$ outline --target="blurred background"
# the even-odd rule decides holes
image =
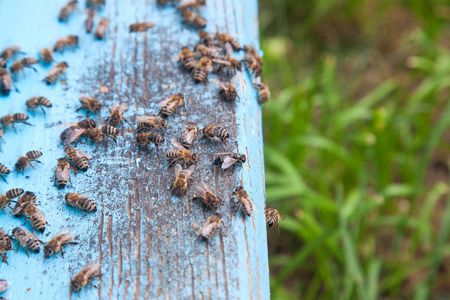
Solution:
[[[263,107],[267,195],[268,204],[286,214],[287,219],[269,233],[269,251],[272,299],[448,299],[450,291],[450,204],[449,200],[450,102],[450,8],[445,1],[350,0],[346,1],[326,0],[260,0],[260,18],[264,64],[264,77],[271,87],[272,99]]]

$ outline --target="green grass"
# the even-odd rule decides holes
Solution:
[[[450,7],[435,1],[334,1],[260,0],[260,17],[264,55],[264,77],[271,86],[273,97],[263,108],[265,145],[267,200],[271,205],[287,215],[287,219],[280,224],[280,234],[274,231],[269,235],[272,297],[278,299],[443,299],[448,294],[450,246],[450,203],[448,174],[450,157],[450,26]]]

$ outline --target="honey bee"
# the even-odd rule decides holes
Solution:
[[[128,109],[128,104],[124,103],[123,103],[119,105],[116,103],[115,102],[111,108],[110,107],[110,112],[111,114],[108,119],[109,119],[109,125],[116,127],[117,127],[121,124],[123,120],[123,116],[122,116]]]
[[[68,205],[78,208],[83,214],[85,217],[85,211],[94,213],[97,211],[97,207],[94,201],[90,199],[89,198],[76,193],[69,193],[65,195],[65,200]]]
[[[219,72],[221,72],[225,67],[227,70],[227,76],[231,75],[229,74],[231,73],[236,74],[237,71],[242,71],[242,62],[233,57],[233,50],[230,45],[231,44],[227,43],[225,49],[226,47],[228,55],[228,59],[224,60],[216,59],[212,59],[213,62],[220,65]]]
[[[155,129],[160,130],[167,127],[167,120],[164,119],[159,117],[143,116],[137,116],[136,121],[137,119],[137,132],[141,132],[146,130],[149,129]]]
[[[86,3],[86,7],[93,8],[97,8],[101,5],[105,5],[106,0],[87,0]]]
[[[78,43],[79,39],[78,36],[72,35],[68,35],[70,36],[63,37],[56,40],[56,43],[53,49],[55,51],[63,52],[63,51],[66,47],[70,47],[73,48],[78,47]]]
[[[218,80],[214,79],[210,79],[212,80],[210,81],[219,86],[219,95],[222,100],[226,102],[232,102],[236,100],[239,96],[236,88],[239,81],[242,85],[242,82],[240,82],[242,79],[241,73],[238,73],[232,78],[230,82],[222,82]]]
[[[129,32],[142,32],[147,30],[155,26],[155,23],[150,22],[146,22],[138,23],[139,22],[132,24],[129,27]]]
[[[14,126],[14,123],[21,123],[32,126],[30,125],[33,125],[25,121],[29,119],[29,118],[26,114],[21,113],[17,113],[13,114],[7,115],[0,119],[0,122],[4,127],[10,125],[15,130],[16,134],[17,132]]]
[[[43,108],[44,106],[49,108],[52,107],[52,103],[47,98],[43,97],[32,97],[26,101],[26,104],[28,108],[33,110],[39,106],[42,110],[45,116],[45,111]]]
[[[6,61],[2,58],[0,58],[0,68],[6,68],[7,66]]]
[[[6,184],[7,182],[3,175],[7,175],[10,174],[10,170],[3,164],[0,163],[0,179],[1,177]]]
[[[166,154],[166,159],[170,162],[168,167],[170,167],[174,164],[179,161],[184,161],[185,163],[194,164],[198,162],[198,155],[189,150],[185,148],[179,143],[174,139],[171,140],[172,144],[178,149],[170,149]]]
[[[201,131],[203,135],[203,138],[206,137],[209,139],[213,139],[216,137],[220,139],[225,143],[230,136],[227,130],[220,126],[208,125],[201,130]]]
[[[13,81],[11,75],[6,69],[0,68],[0,92],[5,95],[9,95],[9,94],[11,90],[11,86],[13,85]],[[16,87],[16,91],[18,91]]]
[[[180,3],[177,8],[181,11],[182,11],[189,8],[197,8],[197,7],[202,5],[206,5],[206,0],[189,0]]]
[[[6,198],[10,200],[16,198],[20,196],[24,193],[24,190],[20,188],[13,188],[15,189],[8,190],[5,194]]]
[[[59,63],[53,68],[48,72],[44,80],[47,84],[47,85],[54,84],[57,80],[59,77],[59,76],[63,74],[65,77],[65,72],[68,67],[68,64],[65,62],[61,62],[63,63]]]
[[[56,169],[54,173],[54,186],[56,186],[60,189],[64,188],[67,184],[69,181],[72,185],[70,178],[70,172],[69,172],[71,168],[69,161],[65,158],[59,158],[57,164]]]
[[[106,137],[113,139],[115,143],[117,143],[117,139],[118,129],[112,126],[108,125],[103,125],[102,127],[96,128],[91,131],[90,132],[89,137],[91,138],[92,142],[93,143],[97,141]]]
[[[96,32],[95,33],[95,37],[98,39],[103,39],[106,32],[107,27],[109,26],[110,22],[108,19],[104,18],[101,18],[97,26]]]
[[[86,10],[87,16],[87,17],[85,21],[85,25],[86,33],[90,33],[92,30],[94,24],[94,20],[96,13],[95,9],[94,9],[91,7],[90,7]]]
[[[33,192],[27,191],[26,191],[17,202],[12,211],[12,215],[16,217],[20,217],[23,215],[23,211],[25,207],[29,204],[35,203],[37,199],[37,197]]]
[[[10,287],[11,283],[3,279],[0,279],[0,293],[3,293],[4,292]]]
[[[247,45],[243,48],[246,53],[244,56],[243,62],[245,63],[247,69],[248,69],[257,77],[261,76],[263,63],[262,59],[258,54],[253,46],[252,46]]]
[[[219,44],[224,45],[227,43],[229,43],[235,51],[239,51],[242,49],[238,41],[234,39],[233,38],[233,37],[228,34],[224,33],[219,33],[217,32],[215,36],[215,40],[218,40]]]
[[[93,98],[84,95],[80,97],[79,100],[82,105],[82,106],[76,109],[76,111],[78,111],[82,109],[86,109],[86,111],[91,111],[94,113],[99,113],[103,107],[97,99]]]
[[[39,61],[37,59],[33,58],[24,58],[20,60],[15,62],[14,62],[10,69],[12,74],[15,74],[22,70],[23,68],[27,67],[32,69],[36,72],[38,71],[33,67],[30,65],[35,64],[37,64]]]
[[[216,212],[216,213],[212,214],[201,227],[197,231],[198,236],[196,240],[199,240],[200,238],[204,241],[206,241],[210,240],[219,229],[222,230],[220,226],[222,223],[222,216],[221,214]],[[199,227],[197,226],[196,230]]]
[[[247,216],[251,217],[253,213],[253,203],[251,199],[249,198],[248,194],[241,185],[235,189],[235,191],[231,194],[235,195],[239,202],[238,208],[235,213],[234,215],[236,215],[240,208],[242,207]]]
[[[84,119],[66,129],[60,134],[60,138],[64,145],[68,145],[74,142],[78,143],[79,138],[82,136],[87,136],[96,126],[97,125],[95,121],[91,119]]]
[[[174,112],[176,110],[181,106],[184,100],[184,95],[180,93],[178,94],[172,95],[172,96],[158,103],[158,106],[162,106],[158,114],[162,116],[164,118],[171,116]]]
[[[197,187],[197,191],[196,195],[194,195],[193,199],[195,200],[199,200],[203,201],[206,206],[207,206],[211,209],[218,210],[223,203],[223,201],[213,193],[205,182],[201,181],[199,186]]]
[[[206,47],[210,48],[214,47],[214,39],[208,32],[201,30],[200,29],[198,33],[200,38],[200,43],[205,45]]]
[[[199,83],[204,81],[207,82],[208,80],[208,72],[212,71],[212,67],[211,60],[209,57],[203,56],[198,63],[194,69],[194,73],[193,74],[195,82],[195,83]]]
[[[14,249],[14,247],[13,243],[11,239],[7,239],[3,240],[0,240],[0,256],[3,262],[7,264],[8,264],[7,259],[6,252]]]
[[[189,25],[192,25],[197,28],[205,28],[206,26],[206,19],[190,10],[183,10],[181,14],[182,17],[185,23]]]
[[[20,47],[19,45],[15,45],[10,47],[9,47],[3,50],[1,54],[0,53],[0,57],[6,61],[14,56],[18,53],[24,53],[20,51]]]
[[[261,104],[265,103],[269,100],[270,96],[270,91],[269,86],[265,83],[258,83],[254,85],[255,87],[258,91],[258,102]]]
[[[73,236],[71,233],[66,232],[62,232],[60,233],[59,233],[49,241],[46,243],[43,249],[44,251],[44,257],[45,259],[49,258],[52,254],[56,257],[56,253],[61,252],[61,256],[64,258],[64,257],[63,247],[67,245],[73,245],[80,244],[77,242],[72,242]]]
[[[189,149],[194,142],[195,139],[198,134],[198,129],[196,125],[193,123],[191,122],[187,124],[182,134],[181,141],[181,145],[187,149]]]
[[[8,207],[11,208],[10,205],[12,201],[9,199],[4,195],[0,195],[0,208],[4,213],[4,208]]]
[[[192,173],[195,169],[197,165],[193,165],[186,169],[182,169],[182,167],[178,162],[175,166],[175,181],[173,185],[172,190],[176,195],[180,196],[184,195],[189,184],[189,182],[193,181],[194,180],[190,177]]]
[[[33,231],[34,233],[34,228],[35,229],[42,234],[45,230],[47,224],[48,224],[44,215],[37,207],[33,204],[28,203],[24,208],[23,213],[24,211],[25,217],[25,221],[24,225],[26,223],[27,219],[29,219],[32,226]]]
[[[66,155],[69,160],[74,164],[77,169],[81,171],[86,172],[89,166],[87,157],[85,154],[73,147],[69,146],[66,145],[64,149]]]
[[[239,163],[241,164],[246,162],[247,158],[246,155],[237,153],[216,153],[215,155],[214,153],[214,158],[213,165],[219,165],[223,170],[227,169],[236,164]]]
[[[154,143],[157,148],[157,152],[158,150],[160,145],[164,143],[164,139],[163,135],[159,132],[155,130],[150,130],[152,131],[138,133],[136,137],[136,141],[138,145],[147,145],[151,143]]]
[[[96,288],[98,287],[91,283],[92,278],[101,277],[102,275],[100,269],[100,265],[92,263],[89,263],[77,274],[74,277],[70,282],[70,291],[78,291],[83,287],[89,283],[90,284]]]
[[[269,209],[265,209],[265,213],[266,219],[267,228],[273,228],[273,227],[278,225],[280,219],[283,220],[285,220],[286,216],[277,210],[273,208],[267,208]]]
[[[17,252],[19,249],[21,245],[26,251],[29,257],[29,253],[28,249],[35,253],[39,253],[40,251],[40,244],[44,244],[36,235],[32,233],[25,229],[19,227],[15,227],[12,231],[12,236],[18,241],[17,246]]]
[[[212,59],[216,59],[222,61],[226,61],[231,57],[228,55],[223,55],[219,53],[216,49],[217,48],[210,48],[206,46],[203,44],[196,44],[198,45],[194,46],[194,52],[203,57],[208,57]]]
[[[183,67],[188,70],[192,70],[195,67],[196,63],[196,62],[193,55],[191,51],[188,47],[182,47],[180,54],[176,56],[171,60],[174,61],[181,61]]]
[[[40,50],[40,54],[41,58],[46,64],[51,64],[49,63],[53,62],[53,50],[50,48],[47,48]]]
[[[156,0],[157,4],[160,6],[165,6],[169,4],[174,6],[177,3],[181,1],[179,0]]]
[[[67,20],[69,16],[77,7],[78,1],[74,0],[69,2],[62,7],[58,16],[58,20],[62,22],[68,21]]]
[[[34,150],[26,153],[26,156],[21,156],[18,160],[15,165],[16,170],[23,173],[25,168],[29,165],[30,166],[34,169],[34,168],[31,164],[32,160],[34,162],[42,163],[38,160],[37,160],[41,155],[42,157],[42,152]]]

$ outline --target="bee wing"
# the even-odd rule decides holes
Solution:
[[[244,80],[243,79],[242,74],[243,73],[239,72],[231,78],[230,83],[237,87],[239,86],[241,90],[244,94],[246,93],[245,84]]]
[[[206,193],[205,189],[201,186],[197,186],[197,196],[199,196],[204,199],[206,198]]]
[[[220,81],[216,79],[209,79],[209,81],[219,86],[219,88],[226,89],[226,85]]]
[[[142,123],[140,122],[149,124],[153,125],[156,125],[157,122],[156,122],[154,117],[146,116],[137,116],[136,118],[137,122]]]
[[[217,59],[212,59],[212,62],[218,64],[226,65],[230,65],[230,62],[225,60]]]
[[[198,232],[199,234],[206,235],[213,229],[215,225],[208,219],[201,227]]]
[[[167,98],[164,100],[158,103],[158,106],[164,106],[170,101],[172,97],[168,97],[170,98]]]
[[[234,51],[230,43],[227,42],[225,45],[225,50],[227,55],[229,55],[232,59],[234,56]]]
[[[26,235],[29,239],[40,240],[35,234],[26,230],[24,231]]]
[[[285,220],[286,219],[286,215],[282,213],[279,213],[279,215],[281,219],[281,220]]]
[[[119,110],[120,114],[122,114],[127,111],[129,107],[127,103],[122,103],[121,105],[120,103]]]
[[[197,165],[193,165],[191,166],[187,169],[188,171],[188,178],[189,178],[194,170],[195,170],[196,166]]]
[[[171,139],[171,141],[172,145],[173,145],[180,150],[187,150],[186,148],[182,146],[179,142],[174,139]]]
[[[204,181],[201,181],[200,184],[201,188],[208,192],[212,194],[214,194],[209,187]]]
[[[181,57],[181,55],[179,54],[171,58],[172,63],[173,62],[177,62],[180,61]]]
[[[237,160],[233,158],[230,156],[226,156],[221,167],[222,169],[226,169],[232,166]]]
[[[179,173],[180,173],[182,169],[181,165],[177,163],[175,166],[174,170],[175,174],[176,178],[177,177]]]
[[[183,139],[189,142],[190,143],[192,143],[194,141],[195,137],[195,130],[185,130],[183,133]]]
[[[56,128],[70,127],[75,125],[78,123],[76,122],[72,122],[68,123],[60,124],[53,126]]]
[[[71,133],[66,137],[65,137],[63,141],[64,145],[67,145],[72,143],[80,137],[86,130],[87,129],[73,128]]]

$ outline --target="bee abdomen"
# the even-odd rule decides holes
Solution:
[[[32,251],[36,253],[39,253],[40,251],[40,244],[37,240],[31,239],[30,238],[27,242],[27,247]]]
[[[201,28],[205,28],[206,26],[206,19],[199,15],[197,15],[194,20],[193,22],[197,27]]]
[[[86,197],[81,197],[79,200],[79,204],[82,209],[86,211],[95,213],[97,211],[97,207],[94,201]]]
[[[28,115],[21,113],[16,113],[12,115],[12,118],[11,116],[13,122],[20,122],[25,121],[29,119]]]
[[[176,149],[170,149],[166,154],[166,158],[171,159],[175,159],[180,157],[181,155],[180,150]]]
[[[110,135],[117,135],[118,133],[118,129],[112,126],[108,125],[103,125],[101,128],[103,134]]]
[[[13,188],[15,189],[8,190],[5,195],[6,195],[7,199],[12,199],[21,196],[24,192],[24,190],[20,188]]]
[[[214,131],[214,135],[219,138],[224,139],[225,139],[229,138],[229,134],[227,130],[225,128],[221,127],[215,127]]]
[[[6,175],[10,174],[10,170],[4,165],[0,163],[0,174]]]
[[[27,156],[29,160],[35,160],[40,157],[42,156],[42,152],[34,150],[32,151],[30,151],[26,153],[26,157]]]
[[[252,216],[253,212],[253,203],[250,201],[247,202],[243,204],[243,205],[245,213],[249,216]]]
[[[84,172],[86,172],[88,169],[88,163],[86,159],[82,157],[78,157],[74,159],[73,162],[78,169]]]
[[[194,79],[196,83],[202,82],[206,76],[207,71],[206,70],[202,68],[199,68],[195,70],[194,75]]]
[[[41,219],[42,218],[36,218],[33,214],[30,218],[30,221],[32,224],[36,229],[38,231],[42,233],[45,231],[46,225],[46,221]]]

